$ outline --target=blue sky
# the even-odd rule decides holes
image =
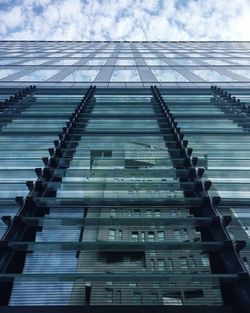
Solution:
[[[90,1],[82,0],[0,0],[0,40],[121,40],[246,40],[250,40],[250,0],[94,0]]]

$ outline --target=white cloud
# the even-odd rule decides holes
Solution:
[[[117,0],[13,0],[12,4],[5,0],[0,0],[0,39],[31,40],[177,40],[250,40],[250,0],[213,0],[209,1],[197,0]]]

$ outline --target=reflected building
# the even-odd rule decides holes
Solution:
[[[2,42],[0,51],[1,147],[0,187],[1,191],[0,211],[2,219],[1,227],[1,312],[88,312],[121,310],[125,312],[215,312],[247,312],[250,303],[249,254],[249,160],[250,140],[249,123],[250,82],[247,68],[250,57],[247,42]]]

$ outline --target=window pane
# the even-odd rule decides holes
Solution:
[[[22,63],[22,64],[27,65],[38,65],[49,61],[49,59],[36,59],[28,61]]]
[[[17,81],[42,81],[46,80],[50,78],[58,72],[57,70],[38,70],[36,71],[31,73],[23,76],[17,79]]]
[[[92,66],[97,65],[97,66],[100,65],[104,65],[106,63],[107,59],[93,59],[88,61],[83,65],[94,65]]]
[[[53,64],[60,65],[71,65],[79,61],[79,59],[65,59],[58,61]]]
[[[118,59],[116,65],[124,66],[135,65],[136,65],[134,60],[132,59]]]
[[[158,59],[146,59],[146,63],[149,65],[153,65],[153,66],[155,65],[157,66],[164,65],[162,66],[166,65],[164,66],[168,65],[162,60]]]
[[[151,69],[154,74],[158,80],[158,81],[163,82],[174,82],[183,81],[187,81],[187,79],[183,76],[174,70],[158,69]]]
[[[242,76],[247,78],[248,80],[250,77],[250,70],[247,70],[243,69],[245,70],[241,69],[243,70],[238,69],[236,70],[229,70],[234,73]]]
[[[0,65],[10,64],[16,62],[20,60],[18,59],[12,58],[10,59],[0,59]]]
[[[0,79],[1,79],[8,76],[18,72],[20,70],[5,69],[7,70],[1,70],[0,73]]]
[[[138,82],[140,81],[140,77],[138,72],[137,69],[125,70],[114,69],[111,79],[112,82]]]
[[[70,81],[74,82],[79,81],[93,81],[95,78],[98,72],[98,70],[77,70],[62,80],[65,81]]]
[[[229,77],[212,70],[192,70],[192,72],[201,78],[207,81],[232,81],[233,79]]]

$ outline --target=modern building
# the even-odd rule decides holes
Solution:
[[[1,233],[0,262],[0,313],[38,313],[123,312],[217,313],[250,312],[250,253],[249,248],[250,222],[250,42],[78,42],[2,41],[0,45],[0,195]]]

